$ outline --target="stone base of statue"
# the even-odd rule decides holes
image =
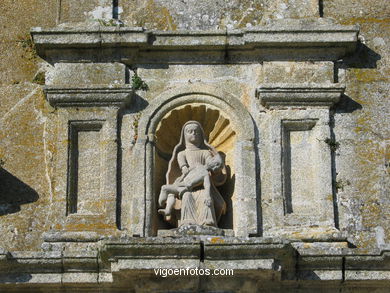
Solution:
[[[158,236],[166,237],[179,236],[227,236],[224,230],[216,227],[196,225],[195,224],[193,225],[184,225],[174,229],[168,230],[159,230],[158,232]]]

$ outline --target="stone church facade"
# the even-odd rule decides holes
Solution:
[[[126,1],[90,0],[5,1],[0,6],[1,44],[0,131],[0,292],[244,292],[388,292],[390,285],[389,183],[390,161],[389,132],[389,9],[386,1],[302,0],[167,1],[163,0]],[[182,272],[180,276],[161,276],[158,269]],[[205,274],[216,270],[234,273],[230,275]]]

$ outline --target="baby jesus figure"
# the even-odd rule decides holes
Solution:
[[[172,213],[176,198],[181,198],[184,193],[192,191],[196,187],[203,185],[206,192],[205,201],[204,200],[205,205],[210,207],[212,203],[211,194],[210,192],[211,188],[210,172],[215,171],[223,167],[223,160],[219,155],[215,155],[207,160],[205,165],[199,164],[191,168],[185,172],[178,178],[177,178],[173,184],[168,184],[162,186],[158,201],[161,208],[165,205],[165,209],[159,209],[158,212],[166,217],[170,217],[171,213]]]

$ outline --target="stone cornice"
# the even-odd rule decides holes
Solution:
[[[125,62],[139,62],[143,63],[166,62],[192,63],[197,62],[225,63],[230,62],[250,62],[262,60],[336,60],[354,51],[357,43],[359,28],[355,26],[345,26],[315,22],[309,25],[276,23],[268,26],[236,30],[194,31],[157,31],[126,27],[87,27],[70,28],[58,27],[49,29],[33,28],[31,33],[39,55],[51,62],[71,61],[96,61],[113,60]],[[69,54],[69,50],[78,50],[76,54]],[[159,53],[160,60],[156,59],[155,53]],[[181,51],[191,56],[181,56]],[[91,54],[92,50],[100,54]]]
[[[338,102],[345,89],[345,86],[340,84],[299,84],[277,83],[266,83],[268,84],[263,84],[257,88],[256,95],[260,100],[261,104],[266,107],[287,107],[291,106],[302,107],[330,107]]]
[[[70,87],[47,86],[43,89],[51,106],[56,107],[89,107],[112,106],[119,106],[126,102],[130,102],[134,91],[130,86],[96,86],[71,88]]]
[[[333,281],[366,281],[375,282],[380,281],[389,282],[390,262],[389,246],[369,252],[363,249],[339,248],[328,243],[289,243],[259,238],[245,239],[218,237],[209,237],[203,241],[193,238],[170,238],[166,239],[160,238],[109,240],[100,241],[95,250],[88,250],[70,251],[66,250],[48,251],[26,251],[10,252],[0,249],[0,290],[3,283],[13,284],[18,283],[27,286],[34,284],[67,283],[74,279],[78,283],[93,283],[112,282],[113,275],[122,271],[130,278],[138,276],[140,271],[147,273],[153,273],[154,268],[164,267],[175,268],[189,267],[217,268],[221,269],[234,268],[235,274],[263,274],[264,280],[272,281],[274,276],[278,276],[282,281],[306,281],[310,282]],[[20,276],[19,280],[11,278],[16,275]],[[20,279],[26,276],[25,280]]]

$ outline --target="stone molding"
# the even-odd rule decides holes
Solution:
[[[330,107],[337,103],[344,92],[346,86],[339,84],[288,84],[270,83],[268,84],[263,84],[257,88],[256,95],[260,100],[261,104],[266,107],[281,107],[296,106],[309,107],[313,106],[316,107],[321,106]]]
[[[198,56],[201,61],[216,62],[252,62],[256,59],[271,60],[336,60],[354,51],[357,45],[359,26],[344,26],[332,24],[314,23],[310,26],[299,24],[292,25],[277,23],[272,25],[236,30],[192,31],[155,31],[142,28],[122,27],[89,27],[73,28],[59,27],[45,29],[38,27],[32,29],[31,33],[39,55],[52,62],[70,60],[77,61],[115,60],[120,62],[135,61],[139,63],[146,62],[162,62],[172,63],[180,61],[186,63],[195,63]],[[186,56],[179,55],[179,51],[186,51]],[[77,50],[77,55],[68,52]],[[192,51],[189,57],[187,51]],[[247,60],[251,54],[251,61]],[[155,52],[160,52],[157,57]]]
[[[154,274],[153,268],[204,268],[234,269],[235,276],[239,275],[251,278],[248,274],[248,267],[251,271],[251,275],[257,275],[265,281],[285,283],[298,282],[302,284],[316,282],[320,283],[332,281],[342,282],[346,285],[364,281],[376,281],[379,286],[389,283],[388,278],[390,270],[390,260],[389,247],[368,252],[364,250],[344,247],[338,243],[323,243],[289,242],[285,240],[264,238],[239,239],[235,238],[206,236],[202,238],[188,238],[172,239],[150,238],[144,239],[134,238],[101,240],[95,250],[89,250],[81,249],[73,251],[66,250],[20,252],[22,251],[10,252],[0,249],[0,289],[16,283],[21,287],[25,286],[51,284],[56,283],[61,285],[74,283],[81,284],[91,284],[113,283],[115,274],[129,278],[139,277],[140,271],[145,276]],[[14,279],[17,273],[19,279]]]
[[[46,232],[42,235],[45,242],[95,242],[99,241],[102,237],[96,232],[88,231],[81,232],[65,231],[48,231],[50,232]]]
[[[56,107],[90,107],[113,106],[119,106],[126,102],[130,102],[134,91],[131,87],[122,85],[117,87],[98,86],[82,87],[71,88],[70,87],[47,86],[43,89],[51,106]]]

